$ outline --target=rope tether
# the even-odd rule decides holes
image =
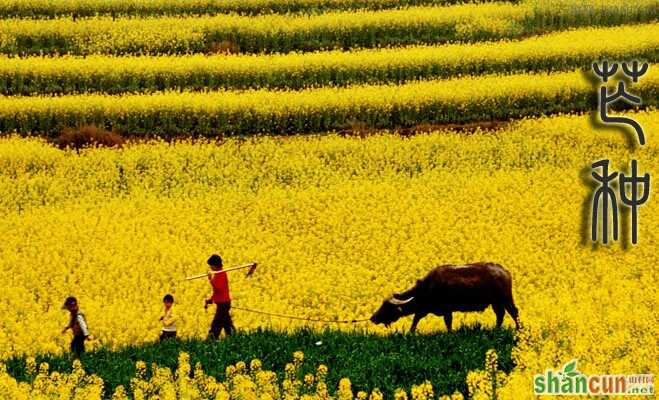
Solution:
[[[231,306],[232,309],[235,309],[254,313],[266,315],[283,318],[291,319],[308,321],[312,322],[335,323],[357,323],[369,321],[369,319],[364,319],[342,320],[331,320],[308,318],[272,313],[246,308]]]

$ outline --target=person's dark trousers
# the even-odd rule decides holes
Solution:
[[[78,357],[83,353],[85,352],[85,336],[83,335],[75,335],[71,343],[71,352],[75,354]]]
[[[233,330],[235,329],[230,315],[231,302],[227,302],[225,303],[216,303],[216,312],[213,320],[211,324],[211,328],[209,332],[209,337],[213,339],[218,339],[220,335],[222,329],[224,329],[226,336],[231,335]]]
[[[164,339],[176,338],[177,334],[177,332],[175,331],[161,331],[160,340],[161,341],[166,340]]]

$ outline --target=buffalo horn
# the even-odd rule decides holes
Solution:
[[[388,299],[389,302],[394,305],[402,305],[406,304],[412,300],[414,299],[414,297],[410,297],[410,298],[405,300],[401,300],[397,299],[392,296],[392,297]]]

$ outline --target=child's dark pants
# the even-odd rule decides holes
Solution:
[[[81,354],[85,352],[85,336],[81,334],[74,336],[70,346],[72,354],[73,352],[78,358]]]
[[[232,331],[235,329],[233,325],[232,319],[229,312],[231,307],[231,302],[227,302],[225,303],[216,303],[216,312],[213,320],[211,326],[209,333],[209,337],[213,339],[218,339],[220,335],[222,329],[224,329],[226,336],[231,335]]]
[[[161,341],[171,338],[176,338],[177,334],[177,332],[175,331],[161,331],[160,340]]]

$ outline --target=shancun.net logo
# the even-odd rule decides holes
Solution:
[[[564,365],[562,369],[558,370],[547,369],[543,374],[535,374],[534,379],[534,394],[539,395],[598,395],[602,396],[615,395],[654,395],[654,375],[650,374],[618,375],[609,374],[599,375],[585,375],[577,370],[577,360],[575,359]]]

